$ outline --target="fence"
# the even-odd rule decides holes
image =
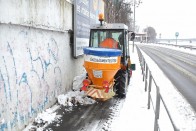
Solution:
[[[196,46],[190,45],[178,45],[174,44],[160,43],[156,43],[159,44],[171,46],[173,46],[186,49],[187,48],[191,50],[196,50]]]
[[[172,118],[170,114],[170,112],[165,103],[164,99],[163,99],[159,89],[159,87],[156,82],[152,75],[150,70],[140,50],[137,46],[136,44],[136,46],[139,58],[141,68],[143,76],[143,81],[145,81],[145,91],[149,92],[148,93],[148,109],[150,109],[150,105],[152,104],[155,115],[154,124],[154,131],[156,131],[160,130],[160,127],[158,122],[160,114],[160,107],[161,101],[162,103],[167,115],[168,115],[170,122],[174,130],[175,131],[179,131],[179,130],[176,126],[173,119]],[[155,103],[153,103],[151,91],[152,89],[152,82],[155,85],[156,89],[155,88],[156,92],[156,103]],[[154,105],[154,104],[155,104],[155,108]]]

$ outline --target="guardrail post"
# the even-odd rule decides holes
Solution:
[[[144,62],[144,70],[145,72],[145,67],[146,65],[145,58],[143,62]]]
[[[154,131],[158,131],[159,128],[158,123],[159,116],[160,110],[160,93],[159,88],[157,85],[157,90],[156,103],[155,115],[154,126]]]
[[[147,90],[147,79],[145,79],[145,93]]]
[[[145,79],[145,93],[147,90],[147,85],[148,73],[148,66],[146,64],[146,68]]]
[[[144,61],[143,63],[144,59],[142,56],[141,66],[142,72],[143,75],[143,71]]]
[[[148,79],[148,67],[146,63],[146,79]]]
[[[143,80],[144,82],[145,74],[145,64],[146,64],[144,59],[143,64],[144,62],[143,69]]]
[[[148,92],[148,109],[150,109],[150,104],[151,94],[150,96],[151,90],[152,80],[152,76],[150,71],[149,73],[150,77],[149,78],[149,85],[148,89],[149,87]]]

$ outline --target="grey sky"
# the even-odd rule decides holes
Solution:
[[[196,0],[142,0],[143,3],[137,8],[136,9],[136,24],[140,26],[140,30],[148,26],[150,26],[154,27],[157,33],[157,37],[161,33],[162,38],[175,38],[175,32],[179,32],[179,38],[196,38]]]

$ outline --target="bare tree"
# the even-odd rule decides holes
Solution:
[[[131,5],[127,3],[123,2],[125,1],[123,0],[121,1],[120,1],[118,5],[114,6],[116,7],[115,12],[115,16],[116,22],[121,23],[123,23],[129,26],[130,27],[132,22],[131,13],[132,15]]]
[[[104,1],[105,3],[105,10],[104,8],[105,12],[105,21],[108,23],[114,23],[115,21],[115,11],[114,13],[115,9],[113,0],[106,0]]]
[[[157,34],[154,28],[152,27],[148,27],[144,29],[144,32],[147,32],[148,42],[155,42],[156,40],[156,36]]]
[[[132,26],[133,20],[131,16],[132,12],[133,14],[132,8],[135,3],[133,2],[137,1],[137,7],[141,2],[141,0],[131,0],[128,2],[127,2],[124,0],[105,0],[105,19],[107,23],[122,23],[126,24],[129,28],[130,29],[132,29]]]

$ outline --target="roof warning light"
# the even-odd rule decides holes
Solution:
[[[102,27],[102,22],[104,21],[104,17],[103,13],[100,13],[99,16],[99,20]]]

